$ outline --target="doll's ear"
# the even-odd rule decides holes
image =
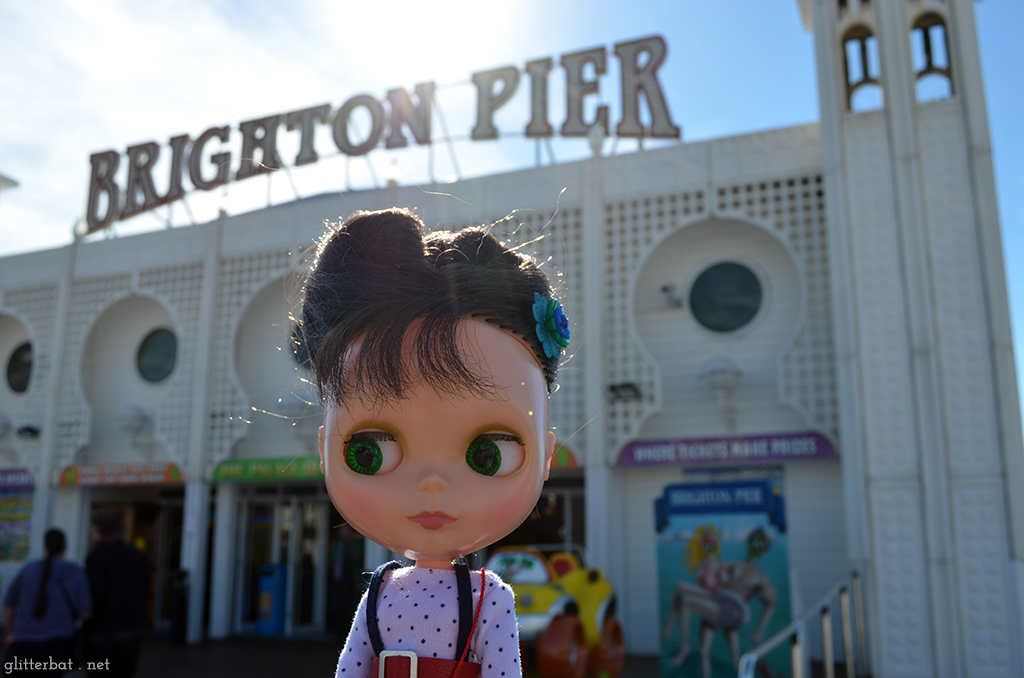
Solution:
[[[544,480],[547,482],[550,470],[550,467],[555,449],[555,445],[556,437],[553,431],[548,431],[547,434],[546,459]]]
[[[321,474],[325,475],[324,460],[324,427],[321,425],[318,430],[318,445],[320,460],[320,468]]]

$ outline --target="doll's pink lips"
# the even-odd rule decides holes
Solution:
[[[433,530],[437,530],[449,523],[458,520],[441,512],[423,512],[407,518],[411,521],[420,524],[424,529]]]

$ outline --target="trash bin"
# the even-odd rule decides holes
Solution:
[[[173,573],[171,580],[170,603],[170,623],[169,642],[173,645],[185,645],[187,640],[188,614],[189,584],[189,575],[187,570],[178,570]]]
[[[285,601],[286,569],[284,565],[265,564],[259,568],[259,616],[257,622],[257,633],[268,635],[281,635],[284,631],[285,611],[284,613]]]

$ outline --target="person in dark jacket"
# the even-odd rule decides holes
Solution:
[[[96,670],[94,675],[110,678],[130,678],[135,673],[143,638],[149,625],[146,610],[149,587],[149,564],[145,555],[125,541],[120,515],[114,510],[101,510],[94,516],[93,525],[97,539],[95,547],[86,558],[86,569],[93,600],[93,615],[87,627],[89,642],[87,656]]]

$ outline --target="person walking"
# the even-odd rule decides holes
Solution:
[[[89,619],[92,611],[92,602],[88,582],[82,569],[76,564],[63,560],[67,539],[62,531],[54,528],[44,534],[45,558],[27,563],[12,582],[4,601],[3,615],[8,645],[4,663],[5,674],[15,676],[55,676],[73,668],[75,621]]]
[[[86,570],[94,604],[94,613],[87,627],[88,642],[87,656],[93,670],[88,674],[110,678],[129,678],[135,674],[143,638],[149,626],[146,605],[150,587],[148,562],[145,555],[125,541],[120,515],[116,511],[104,509],[98,512],[92,521],[97,543],[86,559]]]

